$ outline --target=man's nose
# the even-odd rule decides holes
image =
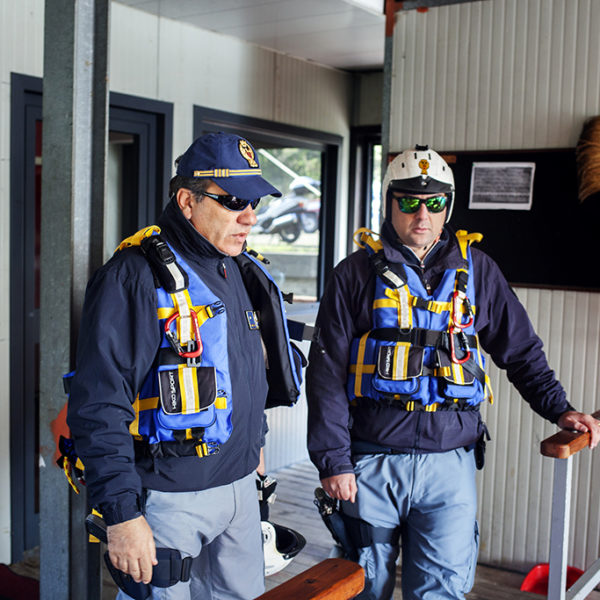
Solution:
[[[238,219],[239,222],[245,225],[253,226],[257,221],[257,217],[254,210],[249,203],[244,210],[240,212]]]
[[[415,214],[417,218],[424,218],[428,216],[428,212],[429,212],[425,204],[422,202],[419,206],[419,208]]]

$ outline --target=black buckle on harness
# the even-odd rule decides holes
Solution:
[[[152,235],[142,240],[140,246],[144,254],[149,262],[156,280],[168,293],[175,293],[187,288],[189,284],[188,274],[177,264],[175,255],[160,235]],[[177,273],[177,278],[174,273]]]

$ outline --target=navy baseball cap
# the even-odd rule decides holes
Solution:
[[[229,194],[245,200],[253,200],[268,195],[280,197],[282,193],[263,178],[257,155],[251,144],[245,139],[233,134],[219,132],[204,135],[194,141],[184,154],[180,156],[177,162],[177,175],[193,178],[208,178]]]

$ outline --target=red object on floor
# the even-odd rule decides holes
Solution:
[[[548,590],[549,570],[549,563],[543,563],[534,566],[526,576],[522,583],[520,590],[544,595],[547,595]],[[571,566],[567,566],[567,576],[566,589],[570,588],[584,572],[580,569]]]
[[[39,581],[33,578],[18,575],[12,571],[6,564],[0,564],[0,600],[39,600]]]

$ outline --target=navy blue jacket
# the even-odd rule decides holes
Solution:
[[[230,483],[247,475],[258,466],[260,447],[264,441],[263,420],[267,388],[264,359],[259,332],[250,330],[245,315],[252,307],[235,260],[221,253],[197,232],[182,214],[173,200],[158,221],[164,237],[224,303],[227,312],[229,364],[232,386],[232,435],[217,454],[202,458],[188,457],[146,458],[135,461],[133,443],[128,427],[134,417],[132,404],[157,354],[161,338],[157,316],[157,297],[153,274],[139,248],[129,248],[117,253],[92,277],[87,287],[77,354],[76,373],[72,382],[68,413],[68,422],[77,452],[84,464],[86,481],[93,505],[98,507],[109,525],[134,518],[140,514],[140,499],[143,488],[165,491],[198,491]]]
[[[408,412],[373,401],[363,400],[354,408],[349,405],[346,388],[351,341],[372,328],[372,306],[374,294],[375,273],[365,250],[359,250],[342,261],[334,270],[321,301],[316,324],[319,331],[319,343],[312,343],[306,377],[308,404],[308,444],[310,456],[322,478],[353,471],[350,448],[351,440],[360,440],[404,452],[426,453],[446,451],[471,444],[479,438],[483,429],[479,411]],[[549,367],[539,338],[533,328],[526,312],[494,261],[472,246],[473,263],[470,275],[475,283],[476,305],[475,327],[482,346],[499,367],[506,370],[509,379],[535,412],[555,423],[562,413],[572,408],[566,399],[565,392]],[[439,242],[427,256],[423,266],[409,249],[400,244],[390,223],[386,221],[382,229],[382,239],[385,256],[392,269],[402,274],[402,268],[412,268],[418,273],[426,287],[435,290],[445,270],[458,268],[462,261],[456,236],[446,227]]]

